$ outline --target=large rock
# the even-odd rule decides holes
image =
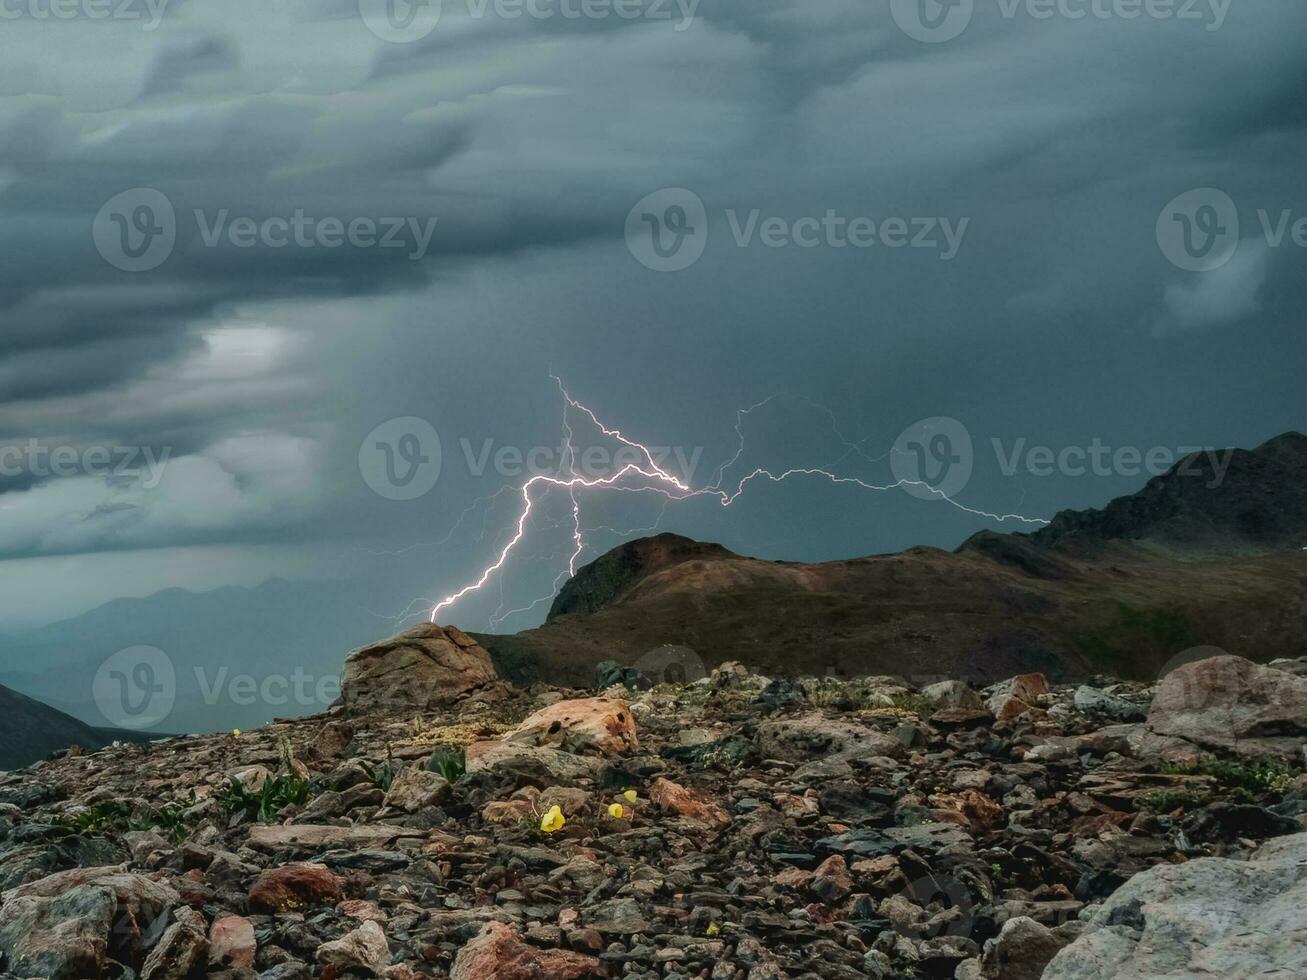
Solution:
[[[316,906],[334,905],[343,898],[343,880],[320,863],[290,863],[263,870],[251,886],[248,898],[250,907],[253,911],[272,913],[299,912]]]
[[[543,949],[527,944],[514,928],[499,922],[488,922],[481,932],[459,951],[450,973],[451,980],[575,980],[585,977],[600,977],[605,975],[598,960],[592,957],[559,949]]]
[[[47,978],[51,980],[84,980],[102,975],[117,903],[114,892],[105,886],[80,885],[55,896],[27,895],[12,897],[0,908],[0,954],[7,969],[18,976]]]
[[[1039,705],[1040,701],[1050,693],[1046,677],[1041,673],[1031,673],[1017,676],[994,686],[987,702],[987,706],[997,720],[1002,721],[1015,717]]]
[[[1227,750],[1250,756],[1277,756],[1299,761],[1307,734],[1307,678],[1253,663],[1243,658],[1226,655],[1185,664],[1168,673],[1159,684],[1147,720],[1148,729],[1159,735],[1183,738],[1203,747]]]
[[[1302,913],[1307,904],[1307,834],[1299,834],[1266,843],[1246,861],[1204,857],[1178,865],[1162,864],[1134,876],[1104,902],[1082,913],[1087,933],[1056,955],[1043,974],[1043,980],[1143,980],[1151,978],[1307,977],[1307,927]]]
[[[639,744],[629,704],[625,700],[605,698],[584,698],[556,702],[533,713],[504,738],[506,742],[517,744],[562,749],[573,752],[592,750],[604,753],[617,753],[638,749]]]
[[[660,777],[653,782],[649,789],[650,800],[661,810],[716,829],[721,829],[730,825],[731,819],[727,812],[705,794]]]
[[[840,719],[828,718],[818,712],[765,722],[758,727],[755,740],[758,751],[765,757],[797,762],[803,762],[813,758],[840,758],[878,756],[899,758],[907,754],[903,745],[898,739],[865,726]]]
[[[392,638],[354,651],[347,657],[341,682],[342,698],[351,709],[362,710],[377,708],[424,708],[445,703],[496,680],[496,674],[488,652],[457,628],[422,623]]]
[[[175,920],[166,930],[147,958],[141,970],[141,980],[183,980],[203,973],[203,966],[207,961],[209,950],[204,918],[199,913],[183,905],[175,911]]]
[[[74,891],[83,891],[87,885],[107,890],[114,900],[113,918],[112,953],[132,957],[139,955],[148,943],[148,937],[162,930],[161,920],[181,901],[180,895],[172,886],[138,874],[129,873],[124,866],[96,866],[70,869],[22,885],[5,894],[8,902],[27,898],[53,899]],[[0,922],[5,918],[0,911]]]

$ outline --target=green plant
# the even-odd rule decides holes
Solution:
[[[144,805],[135,806],[119,801],[109,801],[95,804],[77,813],[56,819],[58,824],[83,833],[101,835],[137,830],[158,830],[176,844],[184,840],[188,832],[184,822],[183,807],[176,803],[169,803],[157,808]]]
[[[386,760],[375,767],[365,760],[361,763],[370,780],[384,792],[389,791],[397,770],[389,743],[386,747]]]
[[[1209,760],[1193,765],[1184,766],[1170,765],[1163,768],[1168,774],[1208,776],[1215,779],[1221,788],[1250,803],[1268,794],[1283,794],[1302,770],[1286,764],[1269,760],[1238,762]]]
[[[304,805],[316,795],[315,788],[310,780],[291,775],[268,778],[258,789],[250,789],[234,777],[214,795],[219,805],[229,814],[242,813],[250,820],[264,823],[271,822],[283,808],[293,805]]]
[[[433,752],[426,765],[427,770],[440,773],[448,782],[454,782],[466,773],[466,750],[460,746],[438,746]]]

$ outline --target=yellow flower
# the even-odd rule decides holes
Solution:
[[[547,833],[552,833],[562,828],[565,823],[565,819],[560,807],[554,804],[545,814],[541,821],[540,830]]]
[[[241,734],[241,730],[237,728],[232,730],[232,735],[235,737],[239,737]]]
[[[620,819],[624,816],[624,809],[620,803],[611,803],[607,809],[608,814],[611,818]]]
[[[628,802],[633,804],[637,801],[638,797],[636,790],[632,789],[627,789],[622,795]]]
[[[709,923],[706,930],[706,935],[710,937],[717,935],[720,931],[720,929],[716,923]]]

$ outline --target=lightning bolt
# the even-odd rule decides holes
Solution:
[[[660,494],[665,509],[668,502],[703,497],[716,498],[722,507],[730,507],[753,481],[779,483],[798,476],[822,478],[834,485],[852,485],[869,491],[882,492],[917,486],[936,498],[966,513],[1001,523],[1012,521],[1030,525],[1046,525],[1049,521],[1014,513],[1000,514],[967,506],[925,481],[901,479],[889,484],[875,484],[822,467],[794,467],[776,472],[759,466],[737,481],[733,489],[724,487],[725,474],[741,457],[744,450],[744,423],[749,414],[777,399],[776,395],[736,412],[735,431],[739,439],[735,453],[718,468],[713,484],[696,489],[659,465],[651,448],[603,422],[589,407],[572,397],[560,378],[551,375],[562,396],[563,455],[557,474],[535,474],[520,487],[521,503],[513,534],[491,562],[475,580],[440,600],[430,612],[431,621],[464,597],[483,588],[502,569],[525,536],[535,506],[542,494],[555,489],[567,490],[570,500],[572,550],[565,570],[554,579],[551,594],[538,598],[528,605],[493,617],[492,626],[516,614],[530,611],[552,597],[566,579],[576,574],[578,560],[586,547],[578,491],[595,490]],[[602,434],[637,452],[640,462],[626,464],[608,476],[588,478],[576,472],[572,411],[589,420]],[[829,416],[832,430],[845,448],[841,460],[853,453],[870,462],[885,458],[868,456],[858,443],[848,440],[840,431],[829,408],[808,402]]]

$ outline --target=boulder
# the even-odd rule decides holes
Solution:
[[[559,949],[546,949],[526,944],[514,927],[493,921],[486,924],[478,935],[460,949],[450,972],[451,980],[573,980],[586,977],[601,977],[605,975],[598,960],[592,957]]]
[[[649,799],[662,811],[686,818],[712,828],[720,829],[730,825],[731,819],[725,810],[702,793],[685,787],[664,778],[658,778],[649,787]]]
[[[906,753],[904,746],[898,739],[862,725],[839,719],[827,718],[817,712],[765,722],[758,726],[755,742],[758,751],[766,757],[801,763],[812,758],[884,756],[901,759]]]
[[[921,688],[921,695],[931,700],[940,708],[969,708],[974,709],[982,707],[983,703],[979,695],[965,683],[959,680],[944,680]]]
[[[1144,720],[1148,710],[1143,706],[1090,686],[1082,685],[1075,690],[1073,701],[1075,708],[1082,712],[1124,722]]]
[[[1146,721],[1148,729],[1158,735],[1182,738],[1202,747],[1225,750],[1248,756],[1273,756],[1299,762],[1307,735],[1307,678],[1253,663],[1241,657],[1226,655],[1185,664],[1168,673],[1160,682]]]
[[[560,701],[540,709],[525,719],[516,729],[505,736],[505,741],[516,744],[562,749],[573,752],[596,751],[603,753],[619,753],[638,749],[639,744],[629,704],[625,700],[605,698],[584,698]]]
[[[999,935],[986,941],[978,975],[988,980],[1039,980],[1048,964],[1058,952],[1072,941],[1079,927],[1079,923],[1067,923],[1055,928],[1050,928],[1027,916],[1017,916],[1004,922]]]
[[[24,977],[41,977],[50,980],[81,980],[102,975],[117,903],[112,889],[100,886],[80,885],[53,896],[28,895],[9,898],[0,909],[0,953],[7,968]]]
[[[369,920],[361,923],[358,927],[335,940],[324,943],[317,950],[315,956],[324,977],[336,977],[353,972],[362,972],[366,975],[377,975],[390,965],[391,955],[384,931],[377,922]]]
[[[987,701],[987,706],[998,721],[1003,721],[1017,716],[1037,706],[1042,699],[1050,693],[1046,677],[1041,673],[1031,673],[1017,676],[994,686]]]
[[[1266,843],[1245,861],[1213,857],[1199,858],[1180,865],[1162,864],[1135,875],[1102,903],[1081,913],[1087,925],[1085,934],[1057,954],[1043,973],[1043,980],[1143,980],[1147,978],[1195,978],[1294,977],[1307,976],[1307,946],[1302,909],[1307,905],[1307,834],[1298,834]]]
[[[183,905],[174,912],[175,920],[165,931],[146,959],[141,971],[141,980],[183,980],[203,973],[209,951],[204,918],[197,911]]]
[[[250,888],[248,899],[251,910],[272,913],[299,911],[315,906],[334,905],[343,898],[343,880],[322,864],[306,863],[291,863],[266,869],[258,877]]]
[[[352,652],[346,660],[341,682],[342,699],[351,710],[426,708],[446,703],[495,681],[496,674],[488,652],[457,628],[422,623],[394,637]]]
[[[450,783],[438,773],[412,766],[399,769],[386,793],[383,805],[410,813],[449,802],[453,793]]]
[[[253,969],[257,948],[255,932],[250,920],[240,915],[224,914],[215,919],[209,933],[209,964],[212,970],[230,966],[239,969]]]

